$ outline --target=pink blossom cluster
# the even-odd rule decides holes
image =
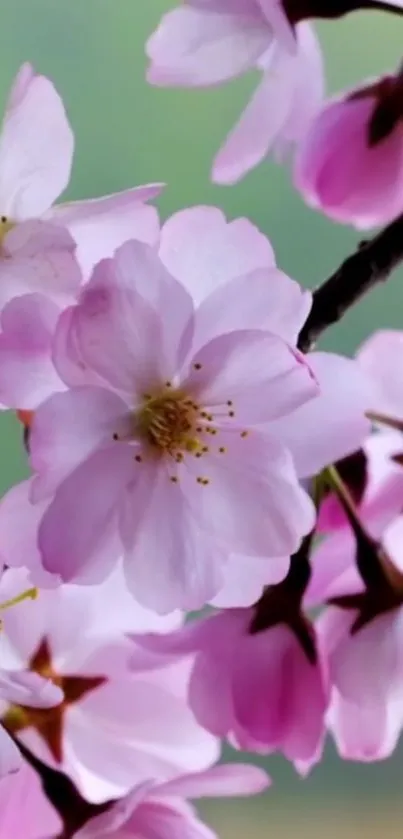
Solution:
[[[242,761],[242,752],[258,755],[281,753],[302,777],[321,761],[327,737],[333,738],[341,758],[358,761],[383,760],[395,750],[403,724],[403,332],[382,330],[369,337],[353,358],[300,346],[317,299],[279,268],[271,242],[248,218],[229,219],[215,206],[192,206],[161,220],[153,203],[164,185],[152,184],[89,200],[55,204],[69,183],[75,140],[63,103],[52,82],[24,63],[12,85],[0,135],[0,409],[15,412],[23,423],[29,478],[7,490],[0,503],[0,838],[49,839],[215,839],[189,802],[204,797],[248,796],[262,792],[272,783],[264,770]],[[233,183],[271,152],[282,155],[292,147],[294,182],[307,201],[334,219],[365,228],[395,220],[403,209],[403,78],[401,69],[325,104],[323,60],[311,17],[335,18],[361,5],[339,1],[326,10],[312,0],[186,0],[165,15],[147,45],[149,82],[166,86],[200,87],[222,83],[256,66],[263,73],[259,88],[214,163],[213,179]],[[223,743],[233,748],[233,763],[219,763]],[[363,3],[399,13],[403,3]]]

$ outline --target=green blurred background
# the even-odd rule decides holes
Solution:
[[[247,215],[271,237],[281,267],[302,283],[312,287],[328,275],[360,239],[354,231],[335,225],[306,208],[292,188],[288,171],[266,163],[233,188],[217,187],[209,183],[209,169],[214,154],[255,84],[254,74],[219,89],[195,92],[160,90],[146,87],[144,44],[163,12],[175,5],[174,0],[1,0],[0,31],[0,99],[2,103],[20,63],[27,60],[53,79],[65,101],[77,137],[74,172],[67,198],[96,196],[149,181],[164,181],[168,185],[159,203],[163,217],[180,207],[201,203],[216,203],[231,216]],[[216,803],[203,807],[222,837],[283,837],[297,831],[300,836],[338,838],[342,831],[346,839],[399,836],[403,808],[401,788],[401,758],[370,766],[341,763],[330,747],[325,762],[303,783],[279,757],[267,762],[276,784],[266,798],[250,802]],[[318,27],[326,58],[328,89],[332,91],[394,67],[400,57],[403,40],[403,22],[381,13],[362,14]],[[349,352],[376,326],[402,326],[403,273],[373,294],[326,336],[323,346]],[[2,416],[0,490],[25,474],[26,466],[16,422]]]

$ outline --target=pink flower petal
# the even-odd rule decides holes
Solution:
[[[368,375],[374,379],[375,386],[380,390],[375,396],[370,409],[401,418],[403,417],[403,387],[399,372],[399,362],[403,354],[403,332],[398,330],[377,330],[360,348],[357,357],[360,366]]]
[[[61,98],[51,82],[43,76],[36,75],[24,64],[14,83],[6,111],[0,139],[0,201],[1,213],[17,221],[40,215],[47,210],[68,184],[73,154],[74,140]]]
[[[283,152],[300,140],[305,133],[320,103],[323,93],[323,72],[321,52],[313,31],[308,24],[300,24],[297,29],[298,37],[298,50],[291,52],[280,43],[275,44],[261,63],[264,75],[254,95],[214,161],[212,176],[215,182],[227,184],[234,183],[267,156],[272,149]]]
[[[2,562],[12,568],[29,568],[30,576],[30,584],[43,586],[52,585],[52,578],[42,569],[41,558],[37,543],[37,536],[39,524],[48,504],[42,502],[35,504],[31,503],[32,484],[33,478],[12,487],[3,497],[0,506],[0,554]],[[54,577],[53,584],[57,584],[58,577]],[[4,575],[0,584],[4,586]],[[6,595],[4,599],[8,599],[12,595]],[[24,521],[24,527],[21,527],[21,521]]]
[[[156,685],[146,676],[129,678],[125,673],[119,678],[112,679],[99,690],[87,695],[81,703],[70,711],[68,723],[68,737],[73,752],[81,757],[74,770],[75,779],[85,797],[94,802],[99,802],[128,792],[132,787],[148,778],[167,780],[185,772],[203,769],[217,759],[218,745],[214,737],[205,731],[197,724],[191,711],[187,708],[182,696],[177,696],[166,687]],[[107,764],[108,772],[102,768]]]
[[[158,796],[175,795],[185,798],[190,798],[246,796],[260,793],[270,785],[270,779],[264,770],[254,766],[245,764],[225,764],[211,767],[203,772],[188,774],[159,786],[157,792]]]
[[[18,772],[7,778],[2,779],[0,787],[0,839],[8,839],[12,836],[16,837],[22,836],[26,839],[41,839],[45,836],[57,836],[62,829],[62,823],[60,817],[48,801],[42,789],[40,778],[32,768],[25,762]],[[15,750],[17,757],[19,752],[6,734],[0,733],[0,754],[2,753],[3,739],[7,736],[12,754]]]
[[[51,350],[52,339],[59,314],[59,308],[51,301],[39,293],[15,298],[6,305],[0,316],[1,329],[0,338],[0,402],[10,408],[33,410],[52,393],[65,389],[52,363]]]
[[[320,385],[320,394],[288,416],[272,423],[271,430],[291,450],[299,477],[305,477],[315,474],[330,463],[356,451],[362,443],[370,429],[370,425],[364,414],[369,409],[374,391],[372,382],[353,360],[330,353],[311,353],[309,357],[309,364]]]
[[[282,272],[275,268],[261,269],[231,280],[220,286],[203,301],[197,311],[193,344],[197,348],[210,340],[216,335],[243,329],[262,329],[278,336],[291,344],[295,344],[299,333],[308,315],[311,305],[311,293],[303,289],[295,282]]]
[[[231,554],[223,570],[223,586],[210,603],[217,608],[229,608],[246,607],[252,605],[258,600],[266,585],[273,585],[283,580],[287,573],[289,566],[289,558],[266,558]]]
[[[146,51],[151,62],[147,76],[149,83],[162,86],[206,86],[227,80],[244,72],[252,66],[269,45],[272,35],[271,28],[261,15],[256,14],[248,16],[200,9],[187,6],[168,12],[162,19],[157,29],[147,43]]]
[[[88,278],[95,264],[102,258],[113,256],[115,250],[128,240],[134,239],[152,244],[157,243],[159,232],[158,213],[154,207],[147,206],[145,202],[157,196],[161,190],[161,186],[156,184],[131,189],[99,198],[62,204],[53,208],[48,215],[50,219],[68,228],[77,244],[77,256],[85,278]]]
[[[295,552],[303,535],[313,527],[314,512],[311,500],[298,484],[289,453],[269,437],[255,430],[245,439],[237,438],[235,434],[220,432],[220,443],[226,450],[225,454],[210,452],[206,461],[186,461],[183,468],[189,471],[184,485],[188,501],[201,527],[224,543],[230,552],[241,552],[247,555],[280,557]],[[198,483],[196,479],[201,474],[209,480],[208,486]]]
[[[0,697],[10,703],[22,705],[35,708],[50,708],[60,704],[63,699],[63,691],[48,679],[44,679],[35,672],[23,671],[8,671],[0,670]]]
[[[12,775],[22,768],[22,757],[17,747],[11,738],[0,723],[0,776],[1,784],[4,784],[4,777],[8,775]],[[8,834],[4,835],[4,839],[9,839]]]
[[[188,610],[200,608],[219,590],[222,581],[221,569],[226,559],[226,552],[209,537],[209,530],[203,531],[187,501],[186,490],[182,490],[181,481],[172,484],[168,468],[161,466],[155,479],[150,500],[147,506],[138,513],[138,504],[132,498],[131,507],[131,538],[126,538],[125,551],[125,573],[129,588],[142,604],[163,614],[178,608]],[[155,585],[155,579],[164,579],[164,586]],[[144,497],[144,491],[139,483],[139,494]],[[146,467],[144,463],[139,466],[139,471]]]
[[[37,221],[27,221],[13,228],[6,236],[3,244],[4,258],[0,260],[0,308],[16,296],[33,292],[39,292],[50,298],[60,305],[66,305],[72,302],[81,284],[81,273],[75,255],[75,243],[68,231],[49,222]]]
[[[268,240],[249,220],[242,218],[227,222],[223,213],[217,208],[210,206],[197,206],[181,211],[170,217],[161,228],[160,257],[172,275],[178,279],[189,291],[197,305],[220,286],[237,277],[249,274],[259,268],[273,268],[275,264],[274,252]]]
[[[92,583],[101,582],[110,572],[119,555],[119,547],[116,541],[116,523],[117,507],[120,496],[133,474],[133,463],[130,447],[123,443],[113,445],[95,452],[64,480],[44,515],[39,529],[38,542],[44,567],[49,572],[59,574],[65,582],[74,580]]]
[[[127,427],[128,410],[126,405],[114,392],[98,387],[81,387],[51,396],[36,412],[31,428],[30,447],[31,465],[38,474],[34,479],[33,500],[35,501],[50,495],[56,488],[75,468],[100,447],[113,443],[114,433],[119,432]]]
[[[397,685],[402,686],[402,647],[400,639],[402,618],[401,610],[391,612],[377,617],[354,635],[349,632],[356,614],[330,608],[319,623],[319,629],[328,658],[331,678],[340,693],[347,701],[362,705],[369,705],[384,702],[386,696],[394,690]]]
[[[304,356],[292,348],[276,335],[258,330],[240,330],[214,338],[199,350],[192,359],[188,378],[183,384],[184,388],[190,387],[203,406],[211,410],[216,425],[230,428],[235,422],[237,426],[244,424],[266,422],[288,414],[318,394],[318,387]],[[233,405],[234,419],[228,409],[228,402]]]
[[[324,717],[327,705],[327,694],[320,666],[311,665],[298,641],[287,627],[280,626],[253,636],[246,636],[235,657],[233,683],[235,714],[244,734],[243,748],[247,747],[247,738],[250,734],[253,739],[265,745],[269,751],[281,750],[290,761],[308,761],[315,755],[324,735]]]
[[[131,397],[140,396],[155,385],[170,379],[176,368],[175,364],[181,336],[174,331],[173,324],[169,321],[170,344],[167,340],[168,330],[162,329],[156,310],[137,288],[137,269],[139,273],[138,283],[146,271],[151,285],[154,279],[153,272],[165,274],[165,270],[153,251],[140,243],[131,242],[118,250],[114,260],[104,260],[96,266],[91,280],[85,288],[74,316],[77,339],[83,361],[113,386]],[[182,324],[182,307],[176,316],[172,311],[172,317]],[[182,290],[179,286],[180,301],[183,300]],[[155,280],[160,288],[159,276]],[[148,256],[144,262],[145,250]]]
[[[397,745],[401,733],[403,721],[403,710],[401,700],[390,701],[385,704],[378,703],[366,705],[347,701],[335,690],[329,715],[329,727],[335,741],[338,752],[343,759],[365,762],[372,762],[376,760],[383,760],[391,756]]]

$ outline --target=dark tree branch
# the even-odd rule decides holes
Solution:
[[[109,807],[109,803],[102,805],[93,805],[84,800],[71,780],[64,774],[45,765],[37,758],[19,741],[13,738],[25,760],[40,777],[43,790],[45,795],[58,813],[63,823],[63,830],[57,839],[70,839],[91,818],[99,814]]]
[[[314,345],[321,334],[330,326],[340,321],[344,314],[368,292],[378,284],[387,280],[392,271],[403,261],[403,214],[373,238],[363,243],[355,253],[344,261],[338,270],[314,292],[312,309],[299,337],[298,346],[304,352],[308,352]]]

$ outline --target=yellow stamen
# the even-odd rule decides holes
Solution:
[[[14,606],[28,599],[34,600],[39,596],[39,591],[37,587],[33,587],[28,589],[15,597],[0,603],[0,610],[5,610]]]

